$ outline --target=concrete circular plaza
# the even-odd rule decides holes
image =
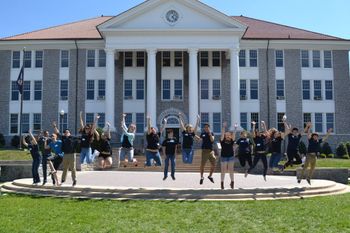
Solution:
[[[32,185],[32,179],[25,179],[17,180],[3,184],[2,192],[10,192],[34,195],[79,198],[104,199],[114,199],[123,200],[127,199],[158,200],[255,200],[300,198],[344,193],[350,191],[348,186],[325,180],[312,180],[311,187],[304,179],[299,185],[295,177],[287,176],[268,176],[265,182],[262,175],[250,175],[245,178],[243,174],[235,173],[235,185],[234,190],[230,189],[230,180],[227,174],[225,181],[225,190],[221,190],[220,185],[220,173],[214,173],[214,179],[215,183],[211,183],[206,177],[202,186],[199,183],[199,173],[176,173],[176,180],[172,180],[170,176],[163,182],[163,172],[147,171],[138,172],[116,171],[86,171],[78,173],[78,182],[76,186],[72,188],[72,183],[68,173],[67,181],[62,185],[57,187],[52,185],[51,181],[44,186],[39,185],[37,186]]]

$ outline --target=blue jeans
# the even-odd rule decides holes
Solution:
[[[159,151],[158,152],[154,152],[148,151],[146,149],[146,166],[152,166],[153,160],[156,162],[156,166],[161,166],[162,164],[162,163]]]
[[[194,151],[192,148],[183,148],[182,151],[182,157],[183,163],[188,164],[192,164]]]
[[[83,164],[84,164],[85,160],[87,164],[91,164],[92,162],[91,158],[92,156],[92,152],[91,147],[87,148],[81,148],[80,157],[80,163]]]
[[[33,160],[32,165],[32,169],[33,183],[38,183],[40,182],[40,178],[38,170],[41,162],[41,156],[42,155],[38,154],[34,156],[32,156]]]
[[[280,153],[273,152],[270,159],[269,163],[269,167],[272,168],[278,168],[278,165],[282,157],[282,154]]]
[[[164,172],[164,177],[167,177],[168,175],[169,159],[171,163],[171,176],[174,177],[175,175],[175,165],[176,167],[175,159],[175,155],[166,155],[165,163]]]

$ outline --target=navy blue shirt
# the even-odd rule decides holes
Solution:
[[[188,149],[192,149],[194,140],[195,134],[194,132],[190,133],[186,132],[188,131],[184,131],[182,132],[183,138],[182,148]]]
[[[40,157],[39,148],[40,147],[36,144],[37,145],[28,144],[28,148],[30,152],[33,159],[38,158],[36,157]]]
[[[255,147],[256,151],[264,151],[266,150],[265,139],[266,137],[263,135],[259,136],[256,136],[254,139]]]
[[[213,143],[210,139],[210,137],[209,133],[205,132],[202,132],[200,136],[200,137],[202,140],[202,149],[214,150],[213,149]],[[215,135],[211,132],[210,134],[213,136]]]
[[[87,134],[84,132],[83,131],[81,138],[81,148],[87,148],[91,147],[91,144],[93,140],[93,136],[95,135],[91,134]]]
[[[157,134],[152,133],[151,134],[147,134],[146,138],[147,140],[147,149],[154,150],[158,150],[160,146],[159,140],[160,142],[160,138],[159,134],[155,133]]]
[[[322,140],[323,139],[315,140],[311,138],[310,140],[309,138],[308,153],[319,153],[321,150],[321,146]]]
[[[239,138],[236,142],[236,143],[239,147],[239,153],[251,153],[251,147],[252,143],[249,138]]]
[[[235,142],[235,141],[231,139],[232,140],[228,140],[230,141],[223,139],[225,140],[220,141],[221,147],[222,147],[221,152],[221,157],[233,157],[234,155],[234,151],[233,146]]]
[[[277,138],[272,138],[271,143],[271,152],[274,153],[281,153],[281,144],[283,140],[283,138],[281,137],[275,137]]]
[[[163,141],[162,146],[165,147],[165,151],[166,155],[174,155],[176,150],[176,146],[178,145],[178,140],[175,138],[168,138]]]
[[[299,145],[301,137],[302,137],[301,134],[300,134],[296,136],[295,137],[292,133],[288,134],[288,142],[287,151],[298,151],[299,149]]]

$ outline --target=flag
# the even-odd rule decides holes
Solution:
[[[23,92],[23,80],[24,72],[24,68],[22,65],[22,67],[19,74],[17,81],[18,90],[20,93],[21,95]]]

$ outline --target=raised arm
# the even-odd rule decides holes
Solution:
[[[162,134],[165,129],[167,125],[167,119],[166,118],[162,121],[164,122],[162,126],[161,125],[159,133]]]
[[[194,127],[194,133],[196,133],[199,125],[200,121],[201,120],[199,115],[197,115],[196,123]]]
[[[128,129],[126,125],[125,119],[126,115],[125,113],[123,114],[122,115],[121,127],[125,134],[126,132],[127,134]]]
[[[254,120],[252,123],[252,134],[254,139],[256,136],[256,129],[255,131],[256,127],[256,123]]]
[[[54,133],[58,135],[59,134],[60,134],[59,130],[55,121],[53,121],[52,124],[54,131]]]
[[[322,138],[322,142],[325,142],[333,131],[333,129],[331,128],[327,130],[327,134]]]
[[[183,116],[181,112],[179,114],[180,126],[183,131],[185,131],[186,130],[185,125],[183,121]]]
[[[81,110],[80,112],[80,124],[81,130],[84,129],[84,123],[82,114],[83,114]]]
[[[312,123],[310,122],[308,122],[304,130],[304,131],[307,135],[308,139],[312,138],[311,137],[311,133],[310,130],[312,126]]]
[[[32,131],[33,130],[29,129],[29,134],[32,140],[34,145],[37,145],[38,144],[36,139],[32,133]]]
[[[100,120],[100,116],[101,115],[97,114],[93,123],[91,127],[91,130],[96,130],[98,122],[99,118]]]
[[[269,136],[265,121],[261,121],[262,131],[264,131],[265,135]]]
[[[227,128],[227,122],[223,122],[221,134],[221,141],[223,141],[225,136],[226,126]]]
[[[22,144],[26,147],[28,147],[28,144],[25,140],[25,136],[22,136]]]
[[[101,140],[100,139],[100,135],[96,129],[96,127],[93,132],[94,136],[95,136],[97,141]]]
[[[107,130],[105,133],[106,133],[106,137],[110,140],[111,138],[110,127],[110,123],[108,122],[106,122]]]
[[[148,134],[151,134],[151,121],[150,116],[147,116],[147,130]]]

